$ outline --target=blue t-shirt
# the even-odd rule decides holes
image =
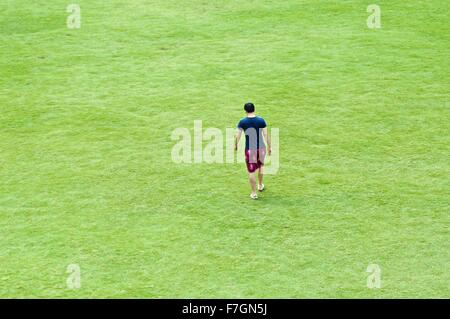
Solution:
[[[242,119],[238,124],[237,127],[245,132],[246,140],[246,150],[252,150],[261,149],[265,148],[264,140],[262,135],[263,131],[263,128],[267,127],[265,120],[259,116],[252,118],[247,117]]]

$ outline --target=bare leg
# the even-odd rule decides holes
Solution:
[[[264,171],[264,167],[262,166],[261,165],[258,171],[258,172],[259,188],[260,186],[260,189],[263,184]]]
[[[252,194],[256,194],[257,190],[256,179],[256,172],[252,173],[249,173],[249,180],[252,190]]]

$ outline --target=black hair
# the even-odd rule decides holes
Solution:
[[[250,103],[246,103],[244,106],[244,110],[248,113],[252,113],[255,112],[255,107],[253,103],[249,102]]]

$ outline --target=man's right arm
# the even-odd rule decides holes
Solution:
[[[268,150],[268,154],[271,155],[271,150],[272,152],[271,145],[270,134],[269,136],[267,125],[264,129],[263,127],[263,132],[264,140],[266,141]]]

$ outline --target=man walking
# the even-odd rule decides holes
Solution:
[[[263,183],[264,171],[264,162],[266,154],[266,142],[268,148],[267,150],[269,155],[271,155],[271,145],[270,138],[268,134],[267,125],[265,121],[262,117],[256,116],[255,111],[255,107],[253,103],[246,103],[244,109],[246,112],[247,116],[240,121],[237,126],[238,129],[235,140],[235,150],[237,150],[243,131],[246,137],[245,156],[246,164],[249,176],[249,180],[252,191],[250,195],[251,199],[258,199],[257,190],[261,192],[263,191],[265,187]],[[258,172],[258,184],[257,186],[256,175]]]

